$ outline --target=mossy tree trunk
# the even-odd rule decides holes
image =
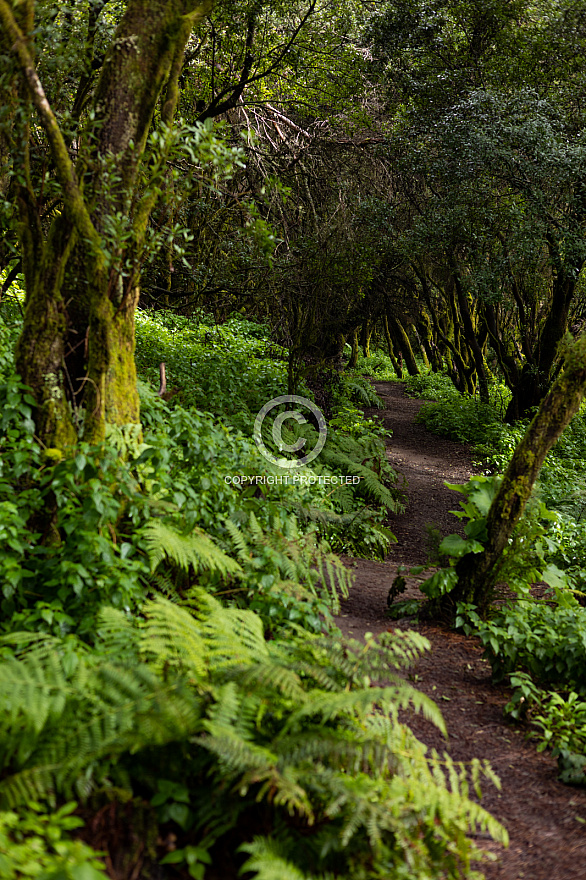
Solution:
[[[569,275],[565,271],[558,253],[552,246],[552,260],[555,270],[552,302],[531,359],[525,362],[520,377],[515,385],[506,415],[507,421],[513,422],[529,415],[533,408],[537,406],[546,392],[552,377],[557,356],[558,346],[567,330],[569,314],[576,287],[576,279],[583,265],[582,260],[574,268],[574,275]]]
[[[367,318],[363,323],[361,329],[361,335],[360,342],[364,357],[369,359],[370,355],[370,343],[373,331],[373,325]]]
[[[434,340],[430,318],[426,311],[422,309],[418,326],[419,335],[426,352],[428,360],[434,372],[440,372],[442,368],[442,362],[436,345]]]
[[[515,358],[510,352],[508,344],[503,338],[499,324],[500,324],[498,311],[492,303],[485,303],[483,307],[484,317],[488,334],[492,348],[496,356],[507,386],[511,390],[517,386],[519,381],[519,372],[517,362]]]
[[[482,554],[467,554],[457,563],[458,584],[446,599],[453,611],[458,601],[475,603],[484,614],[489,605],[493,594],[495,568],[508,541],[524,510],[546,456],[578,409],[586,391],[586,334],[568,347],[563,371],[542,401],[538,410],[525,435],[516,449],[505,473],[499,491],[490,508],[487,518],[487,540]]]
[[[417,325],[413,325],[413,331],[418,342],[419,347],[424,366],[429,369],[431,365],[426,348],[423,342],[418,330]]]
[[[134,359],[134,318],[139,295],[139,270],[149,217],[157,199],[157,189],[146,185],[139,197],[137,181],[155,108],[162,96],[161,121],[171,125],[178,99],[178,85],[185,45],[194,26],[210,12],[214,0],[130,0],[106,56],[93,100],[93,121],[84,138],[93,145],[90,152],[82,150],[77,168],[73,166],[66,143],[34,66],[32,20],[17,20],[7,0],[0,0],[0,28],[16,57],[22,78],[48,142],[62,195],[63,209],[45,232],[41,224],[37,200],[30,181],[27,150],[21,156],[19,204],[21,223],[21,244],[26,291],[25,319],[15,356],[22,380],[32,388],[37,404],[35,416],[38,436],[46,446],[62,448],[75,442],[78,434],[72,410],[84,408],[84,439],[95,442],[104,438],[107,423],[119,426],[139,423],[139,406]],[[107,220],[117,216],[130,217],[130,234],[124,244],[112,239]]]
[[[348,367],[353,369],[357,366],[359,354],[359,337],[358,330],[359,329],[355,328],[352,334],[352,348],[350,357]]]
[[[454,277],[454,284],[458,306],[461,317],[463,335],[472,357],[478,381],[481,401],[488,404],[489,400],[488,384],[485,361],[481,344],[477,337],[469,305],[468,296],[464,290],[460,273],[452,259],[452,266]]]
[[[390,358],[395,372],[398,378],[402,380],[403,374],[402,367],[395,355],[393,343],[389,328],[387,315],[383,314],[383,325]]]
[[[419,374],[419,371],[408,335],[400,320],[389,313],[388,317],[389,327],[391,334],[396,341],[399,349],[403,356],[408,373],[413,376]]]

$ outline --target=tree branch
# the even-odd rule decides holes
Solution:
[[[11,48],[15,53],[35,107],[50,145],[58,179],[64,191],[64,204],[67,212],[80,237],[88,241],[92,245],[93,256],[98,268],[103,268],[104,257],[101,247],[101,239],[93,224],[78,183],[74,168],[68,153],[64,138],[52,109],[47,99],[31,55],[26,45],[27,39],[20,29],[6,0],[0,0],[0,21],[6,34],[13,43]]]
[[[303,27],[315,9],[317,0],[312,0],[306,13],[301,20],[288,41],[271,64],[261,72],[250,77],[248,76],[254,59],[251,52],[255,20],[249,21],[246,42],[246,54],[242,72],[237,85],[227,87],[214,98],[206,110],[198,117],[198,121],[204,121],[208,118],[214,118],[222,113],[234,108],[247,86],[264,78],[275,71],[294,43]],[[231,96],[222,102],[227,95]]]

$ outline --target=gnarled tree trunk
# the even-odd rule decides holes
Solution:
[[[403,356],[409,375],[418,375],[419,371],[408,335],[400,320],[393,315],[389,314],[388,317],[389,328],[391,335],[396,342],[399,350]]]

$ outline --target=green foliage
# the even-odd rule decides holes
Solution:
[[[502,556],[493,580],[506,581],[512,590],[527,596],[532,582],[544,580],[552,587],[564,586],[583,592],[586,578],[583,562],[586,545],[586,527],[583,521],[586,449],[586,409],[582,408],[545,459],[536,491]],[[433,403],[424,405],[419,415],[428,429],[471,444],[474,452],[492,470],[504,470],[525,426],[519,423],[514,428],[502,423],[501,416],[505,407],[498,404],[499,386],[492,386],[490,406],[486,406],[455,391],[445,376],[431,373],[408,379],[408,386],[422,396],[434,395],[438,399]],[[466,529],[466,536],[482,543],[488,506],[498,485],[499,477],[473,477],[468,486],[449,486],[465,493],[470,500],[456,516],[469,519]],[[456,583],[453,569],[442,570],[429,579],[424,590],[431,597],[450,591]],[[462,553],[446,551],[454,561],[467,550],[464,544],[456,542],[452,548]]]
[[[474,456],[483,466],[500,472],[504,469],[518,442],[523,435],[525,426],[521,424],[512,427],[503,423],[504,413],[511,393],[501,384],[493,384],[489,387],[490,404],[482,404],[477,397],[459,393],[446,375],[440,373],[428,372],[407,379],[405,383],[409,393],[419,397],[432,398],[431,402],[425,403],[418,415],[418,419],[431,431],[471,445]]]
[[[267,532],[261,528],[255,514],[251,512],[241,525],[227,520],[225,525],[233,548],[244,573],[237,587],[247,606],[261,614],[273,629],[287,622],[299,623],[311,632],[320,632],[325,620],[331,624],[331,614],[339,612],[339,597],[347,598],[352,575],[338,557],[333,554],[327,542],[321,541],[314,526],[302,533],[295,518],[278,512],[271,516]]]
[[[479,636],[497,682],[510,677],[514,695],[505,710],[514,720],[528,717],[539,732],[539,749],[551,747],[558,760],[561,781],[583,785],[586,765],[582,701],[586,635],[586,613],[580,602],[583,598],[584,570],[580,549],[583,544],[583,528],[571,515],[573,501],[564,505],[558,503],[581,472],[582,462],[574,453],[582,451],[584,416],[580,413],[572,423],[568,442],[563,438],[547,459],[539,495],[531,500],[492,576],[494,582],[505,582],[519,597],[517,601],[500,606],[487,621],[481,619],[473,606],[459,605],[456,625]],[[457,583],[456,562],[466,553],[480,552],[486,539],[486,516],[500,484],[500,477],[474,476],[466,485],[448,485],[466,496],[455,516],[466,521],[464,538],[454,534],[444,538],[439,547],[439,552],[449,558],[449,566],[438,570],[420,588],[431,600],[451,591]],[[473,419],[464,438],[460,415],[455,415],[449,392],[445,401],[439,403],[425,422],[438,431],[451,433],[459,439],[477,440],[479,429]],[[531,585],[543,580],[552,588],[548,601],[531,599]],[[562,514],[549,510],[541,499],[546,496],[559,504]],[[489,446],[499,434],[496,428],[489,435]],[[462,408],[470,412],[470,406],[464,400]],[[560,689],[546,692],[541,687]]]
[[[287,641],[265,641],[261,620],[251,611],[224,608],[201,588],[191,592],[184,608],[161,598],[146,604],[139,627],[117,610],[105,609],[99,624],[100,642],[96,651],[69,640],[12,636],[15,652],[1,660],[0,732],[3,760],[0,797],[4,806],[15,808],[32,798],[51,798],[75,789],[84,796],[95,786],[152,785],[152,804],[189,828],[192,818],[184,811],[173,817],[172,805],[188,805],[200,842],[180,847],[188,865],[206,864],[203,854],[246,816],[266,832],[267,820],[292,863],[301,871],[335,871],[368,878],[396,869],[434,876],[458,876],[476,854],[466,837],[468,827],[479,827],[502,841],[506,832],[468,797],[468,776],[462,766],[431,756],[398,719],[398,710],[411,707],[445,730],[438,708],[391,669],[410,664],[429,644],[419,634],[403,632],[347,642],[293,631]],[[475,762],[469,776],[476,789],[482,774],[494,779],[488,767]],[[386,686],[371,685],[385,677]]]
[[[218,326],[203,315],[189,321],[166,312],[140,314],[137,343],[137,362],[143,376],[154,382],[160,361],[166,361],[168,378],[178,391],[174,401],[205,406],[225,423],[243,431],[232,433],[234,456],[231,462],[224,457],[223,479],[235,474],[283,477],[282,472],[268,464],[252,443],[246,441],[257,413],[270,398],[286,393],[286,364],[284,350],[271,341],[267,328],[235,316]],[[401,497],[396,487],[397,475],[387,461],[383,438],[388,434],[372,419],[365,419],[361,411],[354,406],[351,396],[358,390],[364,403],[381,403],[369,384],[362,377],[352,376],[351,388],[343,377],[335,388],[334,417],[329,424],[326,445],[311,468],[304,468],[301,477],[357,476],[356,482],[343,485],[303,485],[280,488],[273,482],[269,496],[290,512],[319,523],[322,534],[336,551],[362,556],[385,555],[394,536],[381,524],[387,509],[397,512],[401,509]],[[307,440],[309,448],[316,443],[317,433],[311,424],[300,426],[295,423],[292,431],[283,430],[283,437],[293,443],[301,436]],[[267,504],[254,504],[249,486],[238,505],[252,510],[262,522],[267,516]],[[220,488],[217,474],[213,496],[226,493],[226,487]],[[269,448],[275,447],[270,431],[265,439]],[[221,464],[216,454],[207,461]],[[215,466],[206,481],[217,473]],[[182,409],[175,402],[174,413]]]
[[[491,575],[494,583],[501,581],[507,582],[511,590],[522,596],[529,595],[532,583],[543,579],[551,586],[556,588],[573,586],[573,579],[549,560],[557,546],[555,532],[549,527],[559,525],[559,516],[546,508],[543,502],[533,499],[527,507]],[[464,530],[465,537],[455,534],[446,536],[439,545],[439,553],[449,559],[449,567],[441,568],[421,585],[422,590],[431,600],[451,591],[457,583],[457,574],[455,566],[460,558],[469,553],[480,553],[487,539],[486,519],[501,482],[501,476],[474,475],[467,484],[445,484],[452,490],[462,493],[467,499],[459,503],[463,510],[453,512],[458,518],[467,520]]]
[[[272,630],[286,620],[304,620],[314,632],[330,614],[331,600],[317,582],[309,546],[326,538],[333,550],[383,556],[394,536],[382,524],[385,509],[400,510],[395,473],[387,462],[379,428],[362,419],[351,433],[332,428],[324,454],[315,470],[305,469],[306,483],[287,485],[274,479],[267,497],[252,486],[231,481],[234,474],[279,476],[245,435],[216,421],[214,417],[175,405],[171,409],[147,387],[141,386],[144,441],[110,431],[107,445],[94,449],[80,443],[75,456],[65,458],[40,448],[33,435],[32,400],[12,375],[0,391],[3,409],[0,431],[0,502],[3,512],[2,536],[7,550],[0,560],[0,581],[4,630],[27,628],[56,633],[71,631],[92,634],[101,604],[109,602],[120,608],[135,609],[153,587],[167,592],[186,589],[195,578],[213,590],[251,600]],[[249,561],[245,585],[233,584],[241,571],[230,552],[227,519],[249,524],[252,516],[265,533],[265,549]],[[249,348],[240,355],[235,333],[245,329],[245,338],[266,352],[270,345],[263,327],[236,321],[232,343],[220,352],[224,358],[241,357],[233,369],[244,376],[243,364],[251,361]],[[303,575],[293,562],[298,546],[308,559]],[[226,407],[238,397],[238,387],[223,390]],[[342,485],[331,478],[337,474],[355,476],[355,484]],[[255,407],[266,391],[260,376]],[[174,336],[177,353],[183,349],[181,335]],[[55,510],[49,523],[42,511],[51,507]],[[272,554],[281,558],[278,577]],[[290,537],[279,537],[283,528],[292,530]]]
[[[509,395],[502,385],[493,384],[490,388],[490,405],[481,404],[476,398],[458,393],[446,376],[434,372],[407,379],[406,386],[410,392],[425,398],[432,397],[434,401],[423,405],[418,417],[431,431],[471,445],[478,463],[494,472],[503,472],[514,450],[525,431],[528,423],[520,422],[513,427],[503,422],[504,415]],[[566,514],[580,515],[584,502],[583,488],[586,471],[586,408],[583,406],[547,456],[540,474],[540,494],[547,506]]]
[[[437,710],[395,675],[425,644],[409,633],[348,643],[323,633],[349,578],[332,550],[383,557],[392,539],[383,519],[403,504],[383,447],[384,431],[359,408],[378,404],[365,374],[393,379],[390,358],[377,352],[332,388],[330,434],[323,455],[302,475],[331,481],[309,485],[242,481],[283,475],[266,464],[252,443],[252,419],[264,403],[285,391],[289,380],[308,375],[339,337],[397,311],[413,336],[419,314],[435,303],[433,346],[458,318],[458,304],[445,296],[458,262],[479,338],[489,306],[494,307],[505,350],[518,365],[538,359],[555,283],[566,284],[569,303],[584,257],[582,181],[584,168],[580,59],[585,48],[578,8],[499,3],[373,3],[367,16],[360,0],[329,4],[221,0],[197,45],[189,43],[178,101],[186,120],[168,128],[155,117],[133,191],[120,192],[115,157],[96,158],[91,100],[124,3],[35,4],[35,63],[89,199],[99,204],[104,261],[131,289],[142,278],[142,300],[183,311],[138,313],[143,433],[111,428],[104,446],[80,445],[67,456],[41,446],[33,434],[34,401],[13,375],[10,350],[18,329],[18,299],[3,301],[0,325],[0,580],[3,641],[0,746],[6,747],[0,790],[18,809],[27,840],[9,826],[10,860],[38,849],[41,876],[50,855],[65,859],[55,875],[83,880],[101,869],[90,852],[64,839],[71,819],[43,814],[27,831],[25,799],[135,788],[182,839],[166,860],[202,880],[213,849],[246,838],[247,870],[262,879],[472,877],[470,830],[506,836],[467,794],[483,768],[465,769],[424,750],[398,716],[399,708],[420,707],[443,730]],[[581,416],[543,469],[540,499],[518,529],[499,572],[522,595],[537,575],[553,584],[557,602],[540,634],[545,653],[538,657],[533,632],[542,610],[525,625],[508,617],[488,638],[497,658],[519,634],[511,668],[535,660],[535,675],[569,678],[580,664],[580,608],[565,587],[586,583],[584,509],[586,430]],[[43,131],[16,87],[13,53],[4,52],[0,86],[1,266],[11,266],[21,250],[36,264],[43,231],[66,231],[63,198]],[[503,470],[520,430],[501,424],[508,393],[494,384],[488,405],[447,392],[437,375],[411,381],[411,387],[441,390],[444,400],[423,410],[427,425],[469,443],[490,470]],[[429,595],[448,590],[457,558],[482,547],[487,503],[498,482],[480,479],[464,487],[466,538],[445,538],[439,550],[451,560]],[[563,752],[580,742],[569,735],[571,714],[581,719],[581,701],[544,702],[541,720]],[[81,235],[65,275],[70,293],[85,289]],[[160,206],[137,240],[131,231],[132,211],[152,199]],[[160,361],[168,366],[170,408],[155,396]],[[220,139],[212,133],[211,116],[236,107]],[[229,316],[234,308],[275,328],[277,345],[264,325]],[[566,659],[554,636],[556,627],[574,641]],[[572,305],[570,324],[581,327],[581,292]],[[360,482],[335,486],[332,475],[356,474]],[[62,327],[75,330],[66,293]],[[465,360],[470,340],[452,335]],[[20,629],[44,632],[39,638],[13,635]],[[203,302],[215,319],[193,309]]]
[[[553,756],[557,757],[561,781],[575,785],[586,785],[586,704],[579,694],[572,690],[563,695],[555,691],[542,690],[534,684],[530,674],[522,672],[516,672],[510,675],[510,682],[513,689],[512,698],[505,708],[505,713],[516,719],[528,720],[537,734],[538,743],[537,750],[542,752],[547,748],[552,749]]]
[[[160,864],[185,864],[190,877],[194,878],[194,880],[203,880],[208,865],[212,863],[211,857],[207,849],[201,846],[191,846],[189,845],[181,849],[176,849],[160,860]]]
[[[148,522],[144,532],[151,569],[153,572],[163,560],[169,559],[181,569],[188,570],[191,565],[196,574],[203,570],[215,572],[222,576],[238,574],[242,571],[240,566],[232,559],[221,551],[201,529],[194,530],[191,534],[185,535],[180,534],[160,521]]]
[[[357,365],[354,371],[349,371],[351,375],[359,377],[364,375],[371,376],[377,380],[388,381],[397,379],[390,357],[379,349],[375,349],[371,356],[366,359],[361,352],[358,358]]]
[[[40,880],[105,880],[107,875],[97,853],[81,841],[71,839],[67,833],[81,827],[84,821],[71,814],[77,804],[67,803],[51,813],[47,812],[37,803],[33,801],[15,811],[0,812],[0,876],[5,880],[24,880],[31,877]]]
[[[286,352],[270,340],[266,328],[238,317],[232,318],[219,326],[203,314],[186,318],[167,312],[158,311],[153,313],[140,312],[137,318],[137,367],[140,374],[154,385],[158,385],[159,363],[165,361],[169,386],[177,390],[177,397],[182,405],[212,411],[233,426],[249,431],[256,414],[267,401],[286,392],[287,378]]]
[[[485,648],[485,655],[491,664],[496,681],[500,681],[518,669],[528,671],[539,684],[569,686],[581,692],[584,688],[582,671],[586,653],[586,612],[567,590],[556,590],[557,599],[553,605],[546,602],[527,599],[522,599],[510,605],[506,605],[484,624],[477,621],[479,636]]]

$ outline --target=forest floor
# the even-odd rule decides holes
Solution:
[[[500,793],[488,780],[483,786],[482,805],[507,827],[511,842],[507,850],[481,835],[478,844],[495,855],[497,861],[480,866],[488,880],[584,880],[586,876],[586,791],[558,783],[556,762],[549,753],[539,754],[527,739],[528,727],[504,721],[503,708],[510,698],[508,688],[491,684],[491,671],[477,639],[463,636],[440,625],[416,623],[413,619],[395,622],[386,617],[387,595],[399,565],[426,565],[430,547],[427,525],[431,525],[444,535],[458,531],[459,522],[449,511],[459,508],[460,495],[444,487],[444,482],[465,483],[475,471],[467,447],[432,434],[414,421],[423,401],[410,399],[398,382],[375,382],[375,387],[385,404],[384,410],[373,410],[392,433],[388,451],[389,462],[406,480],[407,507],[404,513],[391,516],[388,524],[398,539],[386,561],[348,560],[355,568],[356,582],[337,622],[344,634],[360,639],[367,632],[379,633],[397,627],[415,629],[427,637],[433,647],[409,673],[415,685],[439,704],[448,728],[449,742],[428,722],[418,715],[409,719],[410,726],[421,741],[441,752],[447,751],[455,761],[469,761],[474,757],[488,760],[503,783]],[[415,578],[407,578],[408,589],[400,598],[421,597]]]

